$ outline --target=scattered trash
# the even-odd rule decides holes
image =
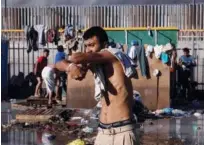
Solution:
[[[159,109],[154,112],[153,113],[153,114],[158,115],[160,115],[164,113],[165,112],[161,109]]]
[[[175,110],[172,110],[172,115],[177,116],[181,116],[185,115],[185,112],[181,110],[177,109],[173,109]]]
[[[171,116],[175,116],[175,117],[187,115],[187,113],[183,111],[178,109],[169,108],[165,108],[163,109],[159,109],[153,112],[153,114],[158,115]]]
[[[93,133],[93,128],[87,127],[86,127],[82,129],[83,132],[88,133]]]
[[[11,104],[12,104],[16,103],[16,99],[10,99]]]
[[[82,119],[81,120],[81,125],[86,125],[90,122],[89,121],[84,119],[84,118]]]
[[[85,142],[84,141],[80,139],[77,139],[73,141],[72,142],[67,144],[68,145],[85,145]]]
[[[17,123],[17,121],[15,119],[11,119],[10,123],[13,125]]]
[[[54,143],[56,136],[46,132],[44,133],[43,133],[42,137],[42,141],[43,145],[55,145],[55,141]]]
[[[77,120],[81,120],[83,118],[81,117],[71,117],[70,120],[72,121]]]
[[[93,108],[90,118],[96,120],[98,120],[100,112],[102,106],[100,100],[94,108]]]
[[[201,113],[198,112],[194,113],[195,118],[196,117],[199,118],[202,116]]]
[[[163,113],[167,115],[171,115],[173,110],[173,108],[164,108],[163,111]]]
[[[28,127],[30,124],[26,122],[25,125],[25,127]]]

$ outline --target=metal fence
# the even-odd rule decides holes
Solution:
[[[9,64],[9,78],[10,78],[14,75],[18,75],[19,72],[23,72],[25,76],[26,75],[31,72],[33,72],[34,65],[38,57],[42,51],[42,48],[39,49],[39,51],[31,52],[28,54],[26,50],[27,50],[27,45],[25,40],[25,36],[24,32],[3,32],[3,34],[7,36],[10,40],[10,44],[8,60]],[[188,47],[191,49],[191,54],[195,57],[197,64],[194,71],[194,80],[198,82],[199,84],[198,89],[204,90],[204,30],[195,31],[193,30],[183,31],[185,30],[180,30],[178,33],[178,42],[177,47],[178,59],[183,53],[181,48]],[[50,49],[49,63],[53,63],[56,52],[56,47],[54,44],[48,43],[45,47]]]
[[[148,27],[146,26],[155,27],[177,27],[180,29],[204,29],[204,3],[199,4],[192,4],[158,5],[121,5],[99,6],[67,6],[45,7],[7,7],[6,9],[2,7],[1,11],[2,13],[2,25],[4,29],[23,29],[25,25],[31,25],[42,24],[46,25],[50,27],[60,26],[68,24],[72,24],[81,28],[86,28],[95,25],[99,25],[103,27]]]
[[[27,53],[27,44],[25,34],[24,32],[3,32],[3,36],[4,34],[9,40],[8,62],[9,77],[7,78],[10,78],[15,75],[18,75],[20,71],[21,72],[26,76],[27,75],[34,70],[34,65],[36,62],[38,57],[42,54],[43,50],[43,48],[49,48],[50,52],[50,55],[48,60],[49,62],[47,63],[51,64],[54,63],[54,58],[57,50],[56,49],[57,46],[51,43],[46,43],[48,44],[44,47],[39,47],[38,51],[32,51],[29,53]]]

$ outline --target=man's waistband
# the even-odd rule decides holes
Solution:
[[[135,124],[136,122],[136,120],[134,119],[128,119],[126,120],[120,121],[108,124],[105,124],[101,122],[99,122],[99,127],[103,129],[107,129],[120,127],[132,124]]]

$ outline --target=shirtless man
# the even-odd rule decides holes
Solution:
[[[86,64],[90,66],[89,70],[94,71],[93,67],[96,64],[100,64],[104,66],[104,73],[106,77],[107,87],[107,91],[101,99],[101,103],[102,105],[100,117],[99,130],[95,143],[95,145],[136,145],[135,128],[135,121],[133,118],[132,108],[133,96],[133,89],[131,81],[124,73],[121,63],[117,60],[115,56],[108,51],[100,51],[106,47],[107,49],[108,37],[105,31],[101,27],[92,27],[85,32],[83,36],[85,47],[86,53],[76,53],[72,55],[69,61],[62,61],[56,64],[56,68],[64,72],[69,65],[70,71],[72,71],[72,66],[76,68],[75,64]],[[84,75],[76,75],[72,78],[79,79],[84,78]]]

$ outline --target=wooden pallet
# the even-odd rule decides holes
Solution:
[[[37,105],[42,106],[43,105],[47,105],[48,103],[48,99],[46,98],[39,98],[32,96],[27,99],[26,100],[29,106],[30,104],[30,106]]]
[[[48,98],[43,98],[41,97],[39,98],[32,96],[27,99],[26,100],[26,101],[29,106],[33,106],[38,107],[39,105],[39,107],[43,106],[47,106],[48,104]],[[63,100],[61,105],[64,106],[66,105],[66,100]],[[53,99],[54,101],[54,98]]]
[[[54,116],[59,115],[65,111],[67,110],[65,109],[58,109],[55,108],[51,109],[28,109],[17,114],[16,115],[16,120],[19,122],[45,122],[49,120],[49,118],[50,118]]]

